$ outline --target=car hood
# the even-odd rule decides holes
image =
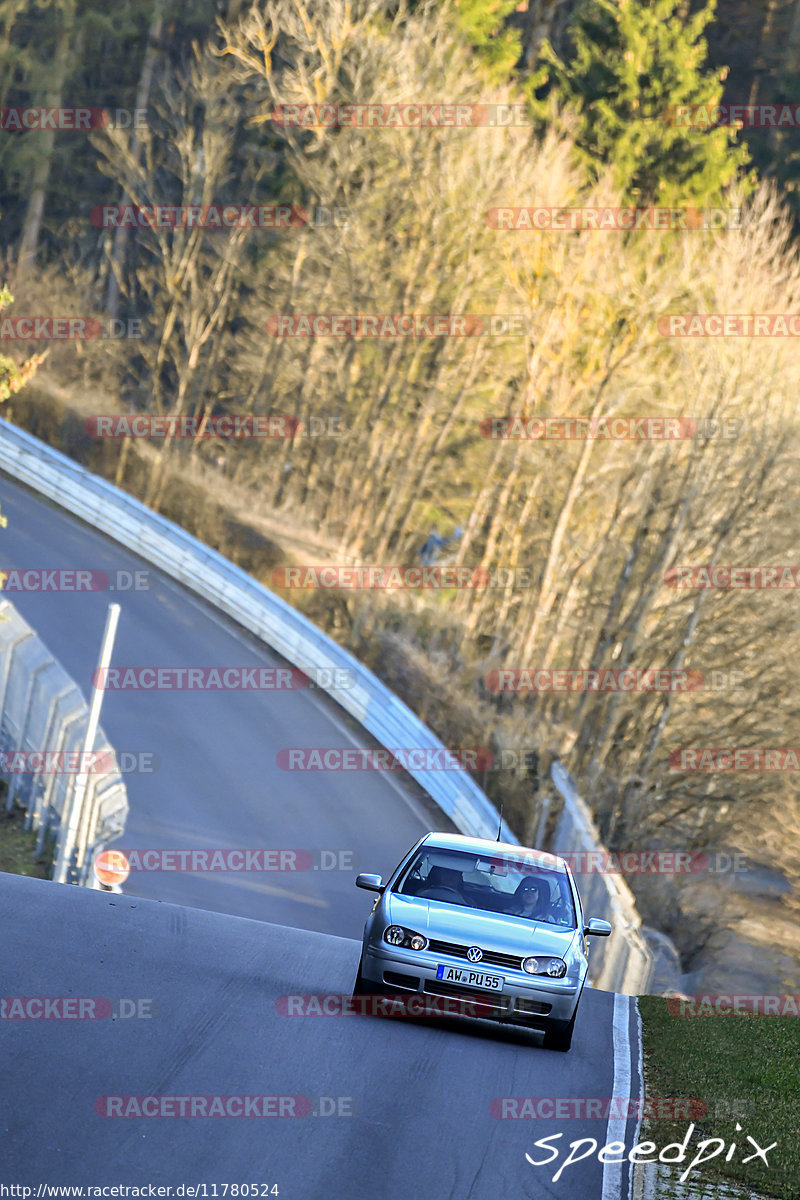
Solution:
[[[385,912],[389,923],[404,925],[431,938],[524,955],[533,953],[563,957],[572,945],[577,931],[531,920],[413,897],[404,897],[393,893],[386,896]]]

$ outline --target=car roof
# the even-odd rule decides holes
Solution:
[[[442,832],[432,832],[423,837],[422,844],[431,847],[475,852],[492,857],[502,856],[519,857],[532,856],[545,868],[567,874],[568,870],[565,860],[554,854],[520,845]]]

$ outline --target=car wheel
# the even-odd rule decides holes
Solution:
[[[551,1021],[548,1025],[544,1035],[543,1048],[563,1052],[570,1051],[577,1012],[577,1007],[570,1021]]]

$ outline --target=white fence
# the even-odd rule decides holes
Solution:
[[[75,767],[86,761],[81,756],[88,720],[88,706],[79,689],[14,607],[5,599],[0,599],[0,776],[8,782],[7,810],[19,803],[27,812],[25,827],[37,831],[37,852],[41,854],[48,831],[55,832],[59,848],[77,776]],[[94,854],[123,832],[128,811],[127,795],[114,752],[102,731],[98,730],[82,811],[84,815],[69,879],[74,882],[87,883]]]
[[[344,670],[353,687],[327,689],[335,700],[386,748],[411,747],[442,751],[444,746],[407,706],[359,662],[293,608],[242,570],[171,522],[19,428],[0,419],[0,468],[127,547],[208,601],[279,652],[287,660],[311,676],[328,671],[333,679]],[[461,832],[473,836],[495,838],[499,821],[497,811],[467,772],[408,768],[409,772]],[[627,948],[634,931],[624,906],[620,906],[621,922],[612,938],[615,962],[631,958],[627,969],[613,971],[632,991],[643,990],[636,981],[648,973],[640,956],[638,938]],[[512,843],[518,842],[506,822],[501,823],[501,837]]]

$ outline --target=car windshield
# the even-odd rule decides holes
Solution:
[[[537,856],[519,857],[486,855],[443,848],[423,846],[392,887],[396,893],[524,918],[572,929],[576,927],[575,910],[568,878],[564,872],[550,868]]]

